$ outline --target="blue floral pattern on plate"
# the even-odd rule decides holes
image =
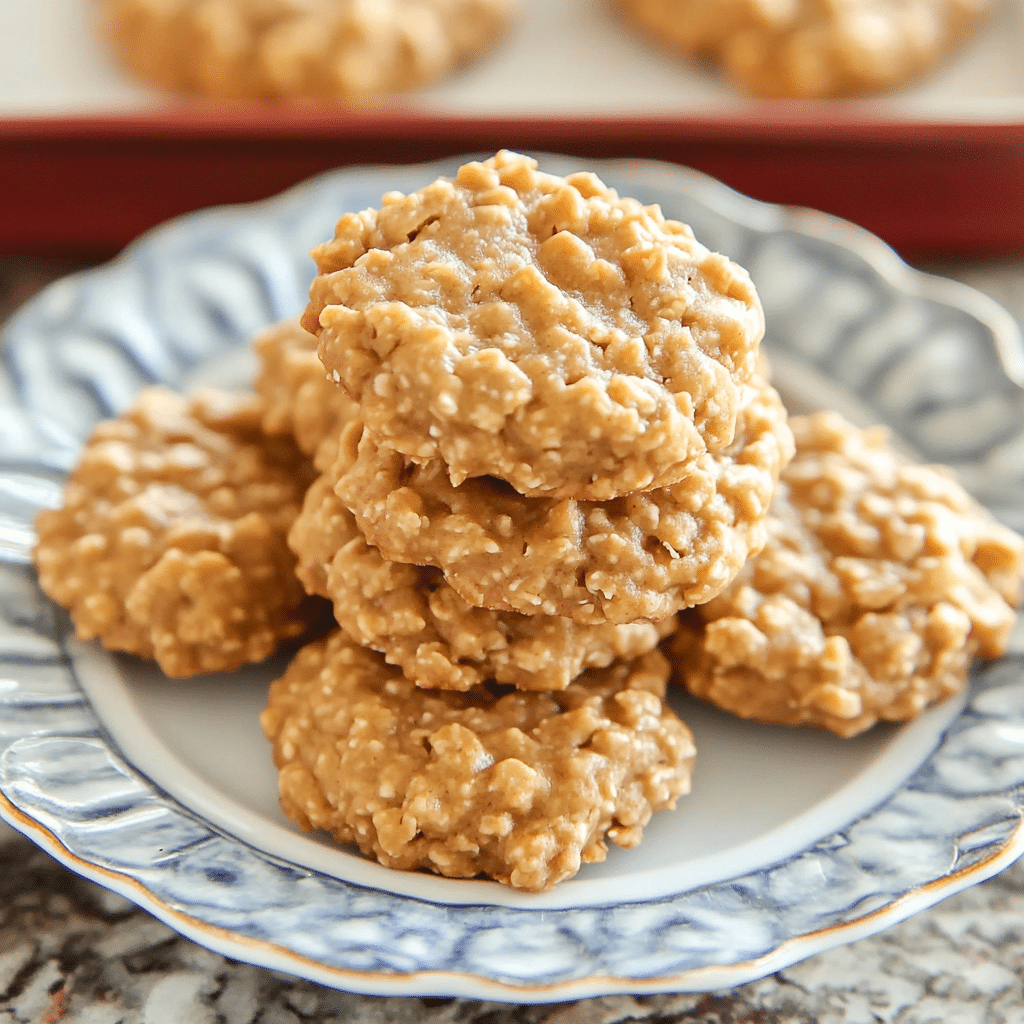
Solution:
[[[385,189],[411,190],[459,164],[458,159],[424,167],[343,170],[317,178],[265,203],[200,212],[159,227],[105,267],[57,282],[24,307],[6,328],[0,362],[0,813],[70,866],[129,896],[186,934],[223,953],[340,987],[377,994],[461,995],[529,1002],[620,992],[708,990],[756,978],[834,944],[880,929],[1004,867],[1024,850],[1020,824],[1024,782],[1024,648],[1017,637],[1009,654],[976,674],[968,702],[928,761],[878,807],[798,854],[728,881],[645,902],[538,911],[494,905],[455,906],[364,888],[276,858],[212,827],[126,761],[77,683],[75,657],[83,657],[66,617],[40,594],[30,565],[34,514],[59,500],[61,480],[97,419],[120,412],[142,386],[157,382],[179,388],[247,369],[240,353],[256,329],[301,309],[313,270],[308,248],[329,235],[338,214],[376,204]],[[817,381],[850,416],[886,422],[918,457],[953,465],[967,486],[1008,524],[1024,529],[1024,420],[1021,334],[1008,314],[971,289],[916,274],[875,238],[829,217],[755,203],[692,171],[641,161],[590,162],[608,183],[691,224],[698,238],[750,268],[767,311],[768,348],[792,406],[800,406],[802,382]],[[561,174],[577,166],[570,158],[546,157],[544,167]]]

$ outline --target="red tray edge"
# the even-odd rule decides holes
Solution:
[[[116,251],[138,234],[169,217],[203,206],[262,199],[322,170],[355,164],[404,163],[501,148],[563,152],[583,158],[642,157],[693,166],[758,199],[825,210],[865,226],[907,256],[1024,253],[1024,126],[1007,124],[952,125],[937,121],[895,122],[864,111],[825,103],[753,106],[727,116],[488,117],[442,116],[403,109],[298,108],[182,103],[171,108],[127,114],[0,119],[0,253],[102,256]]]

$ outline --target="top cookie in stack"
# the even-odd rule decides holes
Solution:
[[[488,161],[463,165],[454,180],[440,179],[411,195],[387,194],[382,209],[347,215],[338,222],[335,239],[313,250],[319,271],[302,325],[320,338],[320,355],[328,371],[361,406],[366,425],[386,446],[420,464],[441,457],[453,485],[480,475],[499,477],[525,496],[601,500],[675,483],[689,474],[703,453],[719,454],[733,443],[743,386],[753,378],[764,317],[747,272],[696,242],[689,228],[632,199],[621,199],[590,172],[562,178],[537,171],[536,161],[504,151]]]

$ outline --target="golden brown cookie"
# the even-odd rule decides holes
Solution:
[[[928,71],[965,38],[991,7],[990,0],[617,0],[624,11],[655,38],[685,53],[709,55],[721,62],[728,74],[747,91],[762,96],[809,98],[856,95],[893,89]]]
[[[287,100],[337,100],[413,88],[441,77],[493,43],[511,22],[512,0],[99,0],[106,30],[120,59],[138,76],[165,89],[219,98]]]
[[[296,318],[272,326],[259,334],[252,342],[261,362],[255,386],[264,404],[262,426],[268,435],[290,434],[305,454],[312,456],[322,470],[333,462],[337,440],[345,424],[358,416],[358,407],[339,385],[329,379],[317,354],[317,338],[303,329]],[[324,441],[331,442],[321,451]]]
[[[97,425],[65,488],[63,507],[38,515],[35,557],[42,589],[71,613],[79,639],[99,639],[110,648],[155,658],[165,673],[175,676],[230,669],[266,658],[283,641],[303,634],[320,610],[306,597],[294,571],[295,559],[285,543],[313,469],[289,439],[265,437],[261,428],[261,404],[255,397],[205,391],[188,400],[160,387],[144,390],[128,413]]]
[[[657,621],[686,606],[707,601],[723,590],[765,540],[765,518],[778,475],[793,450],[785,412],[776,392],[763,382],[741,389],[739,424],[733,446],[717,456],[705,454],[685,479],[668,487],[601,502],[526,497],[494,478],[473,478],[454,488],[440,459],[419,466],[379,442],[356,422],[347,427],[332,475],[337,495],[354,512],[362,534],[389,560],[440,567],[449,585],[472,606],[568,617],[579,623],[628,622],[643,618]]]
[[[305,503],[289,534],[289,543],[298,556],[297,572],[309,592],[332,599],[338,624],[357,642],[380,652],[420,687],[464,690],[491,680],[529,690],[562,690],[586,669],[632,659],[653,650],[674,626],[670,619],[657,626],[644,620],[622,624],[580,625],[566,618],[473,608],[446,583],[439,569],[390,562],[362,538],[353,516],[334,494],[329,478],[320,477],[307,492]]]
[[[538,171],[535,160],[503,151],[487,161],[463,165],[454,180],[440,179],[410,195],[388,193],[381,209],[341,217],[335,239],[313,250],[320,271],[302,324],[319,336],[322,362],[360,404],[365,423],[383,444],[421,465],[441,459],[454,485],[480,475],[500,478],[524,495],[602,500],[674,483],[732,444],[741,389],[753,375],[764,324],[761,307],[746,271],[697,242],[687,226],[664,218],[659,208],[620,197],[589,172],[560,177]]]
[[[424,868],[449,877],[489,876],[517,888],[541,891],[576,873],[582,864],[604,860],[609,839],[623,847],[635,846],[653,810],[674,807],[676,798],[689,790],[694,751],[691,732],[663,702],[668,666],[657,651],[631,662],[589,672],[558,694],[516,691],[500,696],[480,686],[466,693],[420,690],[379,656],[352,643],[340,630],[327,640],[303,647],[282,679],[273,684],[261,725],[274,746],[283,811],[304,828],[328,830],[340,844],[353,844],[391,868]]]
[[[685,616],[678,634],[670,642],[677,678],[692,692],[744,717],[776,722],[820,726],[848,737],[881,720],[902,721],[962,689],[972,656],[997,657],[1006,647],[1024,566],[1024,541],[978,506],[944,468],[910,465],[890,451],[884,429],[861,431],[832,412],[791,419],[798,452],[784,473],[770,513],[768,543],[723,595]]]

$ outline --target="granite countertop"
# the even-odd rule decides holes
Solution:
[[[232,962],[189,941],[121,898],[66,870],[0,822],[0,1024],[180,1024],[325,1024],[331,1022],[458,1024],[608,1024],[628,1020],[712,1024],[889,1024],[1024,1022],[1024,862],[880,934],[819,955],[762,980],[732,990],[699,995],[615,996],[558,1005],[517,1006],[460,999],[373,998],[339,992],[272,971]],[[1024,257],[982,261],[918,263],[919,268],[959,279],[995,297],[1024,324]],[[76,268],[66,262],[0,258],[0,321],[46,281]]]

